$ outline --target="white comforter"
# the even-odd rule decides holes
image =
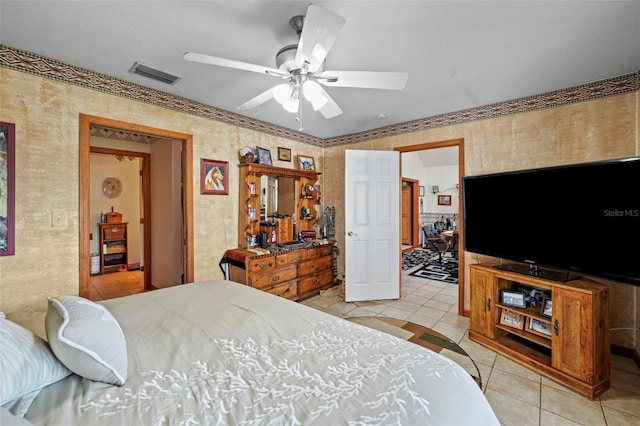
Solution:
[[[341,319],[302,305],[230,281],[216,281],[185,285],[102,302],[119,321],[126,337],[129,363],[128,380],[124,386],[118,387],[90,381],[74,375],[43,390],[24,417],[37,425],[203,425],[322,424],[384,425],[388,424],[497,425],[497,420],[480,389],[467,372],[450,360],[412,343]]]

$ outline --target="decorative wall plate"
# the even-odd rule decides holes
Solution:
[[[119,196],[122,192],[122,183],[119,178],[115,177],[108,177],[104,179],[102,186],[104,195],[108,198],[115,198]]]

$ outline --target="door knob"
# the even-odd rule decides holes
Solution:
[[[358,234],[351,231],[349,231],[347,235],[350,236],[357,236]]]

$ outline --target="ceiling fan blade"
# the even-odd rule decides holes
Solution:
[[[331,119],[343,113],[341,109],[324,89],[320,88],[322,94],[328,101],[321,107],[317,110],[327,119]]]
[[[282,77],[289,77],[289,73],[284,73],[277,69],[249,63],[228,59],[216,57],[194,52],[188,52],[184,54],[183,58],[188,61],[196,62],[224,67],[244,70],[264,74],[272,75]]]
[[[408,73],[402,72],[384,72],[362,71],[326,71],[316,77],[318,82],[326,86],[335,87],[343,87],[366,88],[396,90],[402,90],[405,86],[408,80]]]
[[[273,92],[273,88],[270,88],[253,98],[248,101],[237,107],[238,110],[248,110],[253,109],[272,99],[274,97]]]
[[[295,59],[295,65],[312,73],[317,71],[322,65],[327,55],[345,22],[343,18],[331,11],[314,5],[310,5],[307,11],[302,30]]]

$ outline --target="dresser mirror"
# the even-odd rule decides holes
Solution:
[[[283,215],[294,216],[296,212],[296,179],[292,177],[272,176],[263,174],[260,178],[261,195],[260,199],[261,205],[261,220],[267,220],[268,217],[276,215]]]

